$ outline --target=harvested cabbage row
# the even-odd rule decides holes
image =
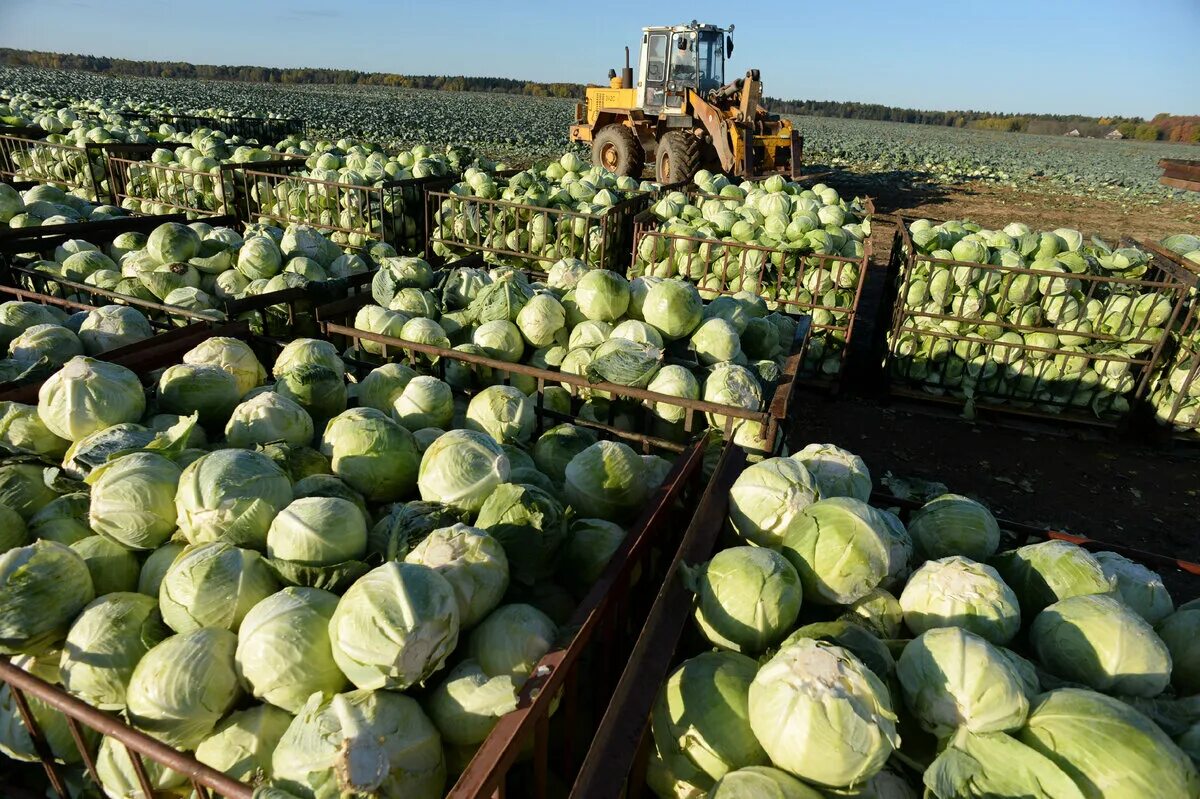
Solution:
[[[864,243],[871,226],[861,200],[846,201],[833,189],[819,183],[810,189],[776,175],[760,182],[731,183],[723,176],[700,171],[694,180],[698,193],[671,192],[651,206],[652,225],[640,227],[630,276],[676,277],[696,283],[704,298],[746,292],[763,297],[769,309],[812,315],[813,334],[805,371],[832,378],[841,372],[864,270]]]
[[[108,305],[89,310],[70,313],[56,306],[24,301],[0,302],[0,346],[7,355],[0,363],[0,383],[43,379],[59,369],[76,356],[86,355],[92,357],[151,338],[155,333],[150,321],[137,309],[119,305]]]
[[[1039,233],[1018,222],[993,231],[972,223],[916,221],[908,229],[913,249],[901,280],[896,323],[890,333],[889,371],[894,385],[960,401],[970,409],[977,405],[1006,405],[1017,409],[1113,422],[1126,415],[1144,387],[1165,334],[1177,318],[1186,285],[1154,263],[1150,255],[1133,247],[1112,249],[1097,239],[1087,242],[1079,232],[1064,228]]]
[[[127,231],[97,245],[82,239],[70,239],[55,248],[53,257],[29,262],[20,278],[25,288],[91,304],[93,295],[54,282],[58,278],[114,292],[137,301],[160,303],[190,312],[174,321],[184,324],[199,318],[223,319],[226,302],[350,277],[372,271],[375,261],[396,256],[391,246],[378,243],[367,252],[346,252],[311,226],[291,225],[286,230],[267,225],[249,225],[243,232],[198,221],[189,224],[163,223],[148,234]],[[252,319],[258,329],[274,333],[286,332],[287,308],[272,306]]]
[[[473,252],[482,252],[489,262],[522,268],[543,269],[562,258],[581,259],[591,266],[617,269],[627,262],[630,245],[628,234],[632,215],[642,208],[656,185],[589,166],[574,153],[568,153],[542,170],[524,170],[504,179],[477,169],[466,169],[462,180],[443,192],[429,192],[430,204],[437,203],[430,242],[433,255],[443,259],[458,258]]]
[[[515,700],[539,659],[560,639],[562,625],[625,538],[626,530],[670,470],[670,462],[566,423],[536,435],[533,400],[510,387],[496,386],[442,408],[437,381],[392,363],[349,380],[349,368],[329,342],[300,338],[277,350],[264,340],[212,336],[181,356],[180,363],[140,376],[122,366],[78,355],[42,385],[36,406],[8,403],[0,413],[0,442],[15,455],[0,462],[0,650],[21,667],[236,779],[301,799],[328,799],[348,790],[364,795],[436,798]],[[133,799],[140,790],[133,766],[121,745],[84,733],[106,796]],[[0,752],[34,763],[39,758],[6,687],[0,690]],[[54,755],[70,767],[81,762],[64,718],[31,695],[30,704]],[[145,768],[158,791],[187,792],[186,776],[148,761]]]
[[[986,507],[955,493],[931,497],[903,523],[893,511],[869,505],[873,479],[862,459],[832,444],[812,444],[790,457],[771,458],[746,467],[728,492],[727,528],[745,545],[719,546],[709,561],[686,571],[684,580],[695,594],[694,624],[712,650],[683,660],[670,674],[653,705],[650,721],[654,745],[645,779],[661,799],[850,796],[950,799],[1016,796],[1042,798],[1198,796],[1200,657],[1195,641],[1200,615],[1197,601],[1177,606],[1157,573],[1114,552],[1094,552],[1055,539],[1005,550],[1003,530]]]
[[[96,205],[80,195],[84,193],[79,191],[67,192],[55,185],[43,184],[21,191],[6,183],[0,183],[0,222],[11,228],[39,227],[45,225],[72,224],[87,221],[99,221],[126,216],[123,210],[111,205]]]
[[[770,313],[761,298],[745,292],[704,303],[694,285],[685,281],[647,276],[629,281],[616,272],[589,268],[582,260],[563,259],[553,264],[544,282],[530,282],[526,274],[506,266],[487,270],[463,266],[446,271],[435,288],[437,276],[426,262],[411,257],[386,262],[373,279],[372,294],[376,304],[360,307],[352,323],[356,329],[506,362],[583,376],[591,383],[605,382],[648,390],[689,401],[702,400],[755,412],[765,412],[795,342],[796,320],[781,313]],[[562,385],[583,399],[581,418],[643,432],[646,409],[631,401],[610,397],[605,391]],[[444,365],[446,382],[459,390],[475,390],[505,380],[531,394],[538,390],[535,377],[473,369],[464,364]],[[708,423],[719,431],[729,427],[735,441],[754,451],[772,451],[777,443],[758,420],[708,414]],[[647,402],[653,415],[653,435],[673,440],[686,438],[684,405]],[[547,395],[560,413],[571,414],[570,397],[564,392]],[[364,339],[359,344],[367,356],[380,354],[381,344]]]

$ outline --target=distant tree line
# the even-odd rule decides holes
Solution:
[[[28,66],[132,77],[175,78],[279,84],[319,84],[381,86],[448,91],[500,93],[544,97],[577,98],[583,95],[584,85],[575,83],[549,83],[497,77],[429,75],[407,75],[339,69],[309,68],[292,69],[255,66],[199,65],[183,62],[146,61],[73,54],[52,53],[0,48],[0,63],[10,66]],[[1137,140],[1200,143],[1200,116],[1178,116],[1162,113],[1149,120],[1137,117],[1090,117],[1075,115],[1034,114],[1006,115],[982,111],[932,111],[856,102],[780,99],[767,97],[766,102],[773,112],[799,115],[898,122],[936,126],[1060,135],[1077,130],[1083,136],[1103,137],[1118,129],[1123,137]]]

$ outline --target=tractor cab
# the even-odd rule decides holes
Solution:
[[[687,107],[687,93],[689,89],[702,96],[725,85],[725,60],[733,54],[732,25],[725,29],[712,25],[694,21],[685,25],[644,28],[637,83],[637,104],[649,115],[684,115]]]

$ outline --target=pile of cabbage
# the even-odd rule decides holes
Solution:
[[[211,337],[185,354],[180,362],[143,377],[112,363],[77,355],[40,387],[37,405],[0,404],[0,611],[0,651],[18,665],[230,776],[302,799],[333,799],[347,795],[436,799],[515,700],[538,660],[568,634],[561,629],[670,468],[670,463],[567,423],[535,435],[533,399],[509,387],[492,387],[442,413],[436,401],[449,387],[395,363],[350,380],[347,365],[329,342],[296,338],[270,360],[240,339]],[[83,732],[109,799],[140,798],[135,772],[122,746]],[[34,697],[28,698],[51,750],[73,781],[87,779],[65,720]],[[0,689],[0,753],[35,762],[36,752],[7,687]],[[165,795],[187,795],[185,776],[145,761],[152,784]]]
[[[636,244],[631,276],[679,277],[696,283],[704,297],[743,291],[763,297],[771,309],[780,307],[813,315],[813,335],[805,370],[829,376],[840,373],[861,270],[859,261],[829,260],[822,255],[861,260],[870,225],[860,200],[845,201],[836,190],[821,184],[808,188],[775,175],[760,182],[730,183],[726,177],[701,170],[694,179],[699,195],[671,192],[651,206],[659,227],[643,235]]]
[[[391,155],[377,146],[346,139],[314,142],[296,138],[280,144],[285,153],[305,156],[305,169],[288,178],[277,180],[259,179],[251,190],[257,214],[276,219],[309,223],[329,228],[343,228],[329,233],[334,240],[348,246],[366,246],[372,239],[393,242],[402,253],[417,254],[423,249],[423,189],[419,186],[394,186],[393,182],[458,174],[477,160],[469,148],[450,146],[443,154],[423,145]],[[493,164],[483,164],[484,168],[494,168]]]
[[[353,321],[358,330],[586,377],[589,382],[609,382],[690,400],[701,400],[758,412],[766,410],[795,336],[796,320],[783,314],[770,312],[761,298],[745,292],[704,302],[693,284],[678,279],[642,277],[630,281],[616,272],[589,268],[582,260],[567,258],[554,263],[544,281],[531,282],[524,273],[510,267],[455,267],[436,275],[425,261],[413,257],[387,260],[372,281],[373,304],[360,307]],[[564,385],[584,401],[574,413],[566,390],[545,394],[556,411],[644,433],[647,410],[635,401],[615,399],[602,391]],[[460,363],[445,368],[445,377],[454,388],[470,392],[494,383],[509,382],[530,393],[537,392],[536,380],[530,376],[471,369]],[[708,423],[719,431],[729,427],[735,441],[751,450],[774,450],[759,421],[708,414]],[[680,441],[685,435],[685,409],[678,404],[647,402],[655,435]],[[364,340],[366,355],[378,354],[379,345]],[[702,421],[693,418],[692,434]]]
[[[20,191],[6,183],[0,183],[0,223],[11,228],[39,227],[45,225],[71,224],[88,221],[102,221],[127,215],[123,210],[111,205],[98,205],[82,196],[87,193],[80,190],[66,191],[56,185],[42,184]]]
[[[139,310],[121,305],[108,305],[71,314],[56,306],[23,301],[0,302],[0,348],[6,355],[0,362],[0,383],[48,377],[76,356],[86,355],[92,357],[151,338],[155,334],[150,322]]]
[[[812,444],[792,456],[767,459],[745,469],[730,489],[727,524],[731,545],[684,572],[694,597],[694,626],[711,649],[681,662],[662,686],[651,715],[654,749],[646,775],[650,788],[662,799],[873,797],[947,799],[1131,799],[1200,796],[1200,600],[1176,606],[1160,575],[1113,552],[1090,552],[1066,541],[1050,540],[1006,550],[997,519],[980,503],[955,493],[933,496],[903,523],[895,513],[869,504],[873,481],[862,459],[833,444]]]
[[[601,167],[592,166],[570,151],[543,169],[525,170],[503,179],[481,169],[465,169],[461,181],[448,188],[448,193],[462,199],[444,199],[435,214],[432,253],[447,260],[478,251],[483,247],[523,254],[516,256],[485,252],[484,257],[495,263],[528,268],[541,268],[562,258],[578,258],[593,266],[622,270],[627,261],[630,245],[624,225],[605,224],[603,219],[612,207],[632,197],[654,191],[657,185],[614,174]],[[471,197],[546,209],[540,212],[497,204],[470,202]],[[587,217],[569,215],[560,212],[584,213]]]
[[[1154,379],[1149,399],[1158,421],[1180,432],[1193,432],[1200,429],[1200,340],[1200,309],[1192,307],[1190,323],[1185,321],[1172,337],[1163,366]],[[1186,234],[1177,234],[1163,239],[1161,245],[1200,266],[1200,237]],[[1196,304],[1197,293],[1191,292],[1190,303]]]
[[[1089,413],[1100,419],[1117,419],[1127,413],[1143,367],[1171,321],[1179,292],[1137,285],[1151,269],[1151,256],[1131,246],[1112,249],[1097,239],[1086,241],[1080,232],[1067,228],[1038,232],[1019,222],[992,231],[970,222],[916,220],[909,226],[916,256],[903,274],[900,302],[906,331],[890,339],[890,372],[893,380],[915,386],[930,394],[953,397],[966,402],[1004,403],[1051,413]],[[928,262],[922,256],[956,261],[954,266]],[[1116,280],[1086,280],[1075,275]]]
[[[395,257],[395,250],[381,243],[362,254],[344,251],[319,231],[306,225],[292,225],[285,229],[264,225],[249,225],[243,232],[198,221],[189,224],[163,223],[148,234],[137,232],[119,233],[107,244],[94,244],[82,239],[67,240],[55,249],[53,258],[30,261],[28,267],[50,278],[62,278],[122,294],[136,300],[161,303],[215,319],[223,319],[225,301],[281,291],[372,271],[375,260]],[[279,332],[287,320],[287,309],[271,307],[253,321],[268,332]],[[31,278],[30,289],[64,293]],[[89,303],[92,296],[82,293],[67,298]]]

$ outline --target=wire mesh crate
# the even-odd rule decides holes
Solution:
[[[635,216],[646,208],[655,196],[654,192],[636,192],[601,212],[593,213],[537,206],[503,200],[457,195],[450,190],[453,180],[430,185],[426,192],[428,237],[431,262],[444,260],[446,253],[459,257],[475,252],[484,253],[487,260],[545,271],[557,260],[567,257],[578,258],[591,266],[623,273],[628,265]]]
[[[391,244],[400,254],[417,255],[425,250],[425,187],[441,178],[413,178],[383,181],[377,185],[364,185],[322,180],[305,175],[263,170],[254,165],[238,171],[236,178],[239,212],[246,221],[272,221],[280,224],[303,223],[321,230],[337,243],[346,246],[365,246],[374,240]]]
[[[764,298],[770,306],[788,314],[812,317],[811,343],[798,377],[807,385],[837,388],[845,364],[873,249],[870,237],[864,240],[862,257],[808,253],[746,242],[730,242],[666,231],[651,211],[638,214],[635,223],[633,265],[628,272],[630,279],[644,274],[661,277],[678,277],[696,283],[704,299],[746,291]],[[868,199],[868,215],[874,211]]]
[[[980,263],[927,256],[916,251],[909,229],[911,219],[902,219],[898,229],[903,256],[889,334],[886,366],[892,395],[963,406],[969,418],[983,411],[1112,427],[1125,425],[1134,406],[1144,398],[1169,331],[1174,328],[1196,276],[1167,258],[1150,258],[1143,273],[1136,277],[1102,274],[1096,269],[1073,272],[1054,264],[1033,265]]]

